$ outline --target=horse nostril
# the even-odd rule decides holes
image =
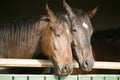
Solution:
[[[65,64],[63,67],[62,72],[63,70],[63,74],[64,73],[70,72],[70,68],[68,64]]]
[[[88,68],[89,64],[89,61],[87,60],[83,62],[83,66],[85,69]]]

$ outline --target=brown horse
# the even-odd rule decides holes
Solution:
[[[71,49],[72,35],[70,32],[70,25],[68,25],[64,18],[59,16],[56,17],[52,11],[51,11],[47,5],[46,6],[47,11],[49,16],[40,18],[41,17],[25,19],[11,22],[6,24],[1,24],[0,27],[0,57],[3,58],[17,58],[26,59],[31,58],[39,52],[40,53],[42,53],[50,59],[53,63],[58,72],[59,75],[67,75],[71,73],[73,69],[73,62],[72,53]]]
[[[92,53],[91,40],[91,36],[93,32],[93,27],[90,21],[90,17],[91,19],[95,14],[97,10],[97,8],[94,9],[86,13],[81,10],[74,10],[64,1],[66,0],[63,0],[63,4],[67,11],[67,14],[69,14],[65,16],[69,23],[71,23],[72,27],[72,32],[74,39],[72,43],[72,49],[75,60],[78,62],[80,70],[85,71],[90,71],[92,68],[94,64],[94,58]]]

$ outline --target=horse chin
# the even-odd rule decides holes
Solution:
[[[68,71],[64,71],[63,69],[58,66],[56,68],[57,72],[57,75],[64,76],[68,75],[72,73],[73,69]]]
[[[69,72],[63,72],[60,70],[56,71],[58,72],[57,75],[64,76],[70,75],[72,72],[68,73]]]

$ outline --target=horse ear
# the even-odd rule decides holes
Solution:
[[[92,17],[96,14],[98,7],[97,7],[93,9],[87,12],[87,13],[90,18],[94,18]]]
[[[48,16],[48,18],[49,18],[51,22],[56,22],[57,20],[57,18],[53,12],[49,7],[47,3],[46,4],[46,8]]]
[[[67,12],[70,16],[71,17],[75,16],[74,15],[72,8],[67,4],[65,0],[63,0],[63,6],[66,8]]]

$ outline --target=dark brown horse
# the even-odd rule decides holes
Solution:
[[[72,27],[72,29],[71,29],[74,39],[72,43],[72,49],[75,60],[78,62],[80,70],[85,71],[90,71],[92,68],[94,64],[94,58],[92,52],[91,42],[91,38],[93,31],[93,27],[91,23],[90,18],[92,18],[95,14],[97,10],[97,8],[94,9],[86,13],[81,10],[74,10],[64,1],[66,0],[63,0],[63,4],[67,11],[67,15],[65,16],[69,23],[71,23]]]
[[[0,57],[3,58],[19,58],[23,59],[33,58],[34,55],[36,55],[36,53],[42,53],[50,59],[54,65],[57,70],[59,75],[67,75],[71,73],[73,69],[73,62],[72,53],[71,49],[72,35],[70,31],[70,25],[68,25],[66,19],[65,21],[64,17],[58,16],[56,17],[52,11],[51,11],[47,5],[46,6],[47,11],[49,16],[40,18],[40,17],[28,19],[18,20],[20,21],[15,21],[5,24],[1,24],[0,27]]]

